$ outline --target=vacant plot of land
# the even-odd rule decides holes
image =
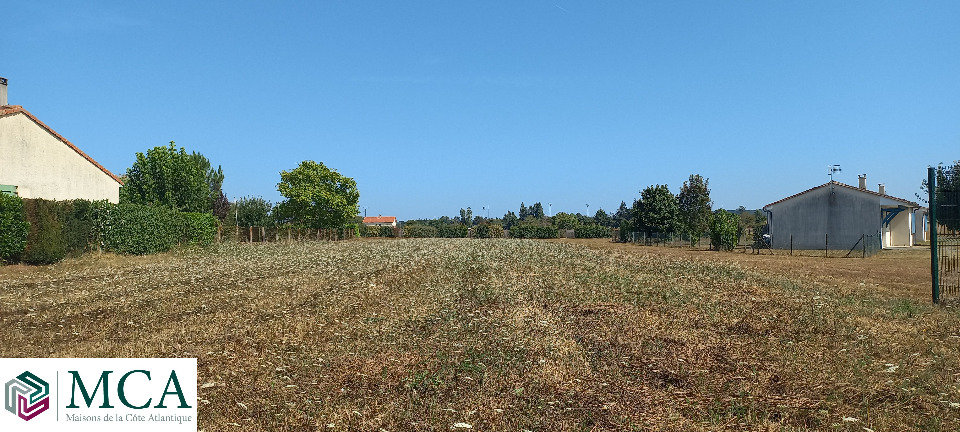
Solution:
[[[437,430],[551,431],[556,430],[958,430],[960,424],[960,314],[956,309],[929,305],[922,252],[885,253],[865,260],[775,257],[616,245],[607,242],[429,239],[326,243],[236,245],[150,257],[89,256],[49,267],[0,267],[0,357],[198,357],[200,427],[206,430]]]

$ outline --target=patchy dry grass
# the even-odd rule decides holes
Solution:
[[[922,294],[925,281],[903,277],[891,285],[876,274],[922,274],[922,258],[826,260],[615,246],[602,242],[428,239],[328,243],[235,245],[149,257],[90,256],[47,267],[12,266],[0,269],[0,357],[198,357],[200,427],[205,430],[435,431],[464,430],[539,431],[566,430],[958,430],[960,422],[960,313],[952,307],[932,307]]]

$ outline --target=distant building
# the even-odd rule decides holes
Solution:
[[[85,199],[92,200],[107,200],[114,203],[119,202],[119,190],[122,184],[119,178],[26,110],[21,106],[7,105],[7,80],[0,77],[0,192],[14,194],[24,198],[40,198],[54,200]]]
[[[914,202],[886,194],[882,184],[876,192],[866,189],[866,175],[861,175],[859,188],[832,181],[777,201],[762,207],[767,216],[772,249],[786,249],[791,248],[803,250],[824,249],[826,244],[831,249],[849,249],[854,247],[863,236],[880,236],[880,245],[884,248],[913,246],[916,242],[914,233],[923,229],[916,226],[915,212],[922,207]]]
[[[367,226],[384,226],[397,227],[397,218],[392,216],[377,216],[375,217],[364,217],[363,224]]]

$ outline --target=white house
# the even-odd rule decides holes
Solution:
[[[6,104],[7,80],[0,77],[0,191],[16,194],[24,198],[40,198],[52,200],[86,199],[91,200],[107,200],[114,203],[119,202],[119,190],[122,184],[121,180],[65,138],[20,106]]]
[[[887,195],[882,184],[876,192],[866,189],[866,175],[860,177],[860,186],[856,187],[833,181],[823,184],[764,206],[771,237],[771,247],[778,249],[792,248],[812,250],[821,249],[852,249],[863,236],[880,236],[880,245],[885,248],[914,246],[915,211],[921,207],[915,202]]]
[[[397,227],[397,218],[393,216],[378,216],[374,217],[363,217],[363,224],[367,226],[384,226]]]

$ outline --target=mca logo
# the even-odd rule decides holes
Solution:
[[[49,384],[27,370],[14,379],[6,383],[5,388],[5,406],[8,411],[16,415],[26,421],[30,420],[49,408]]]

